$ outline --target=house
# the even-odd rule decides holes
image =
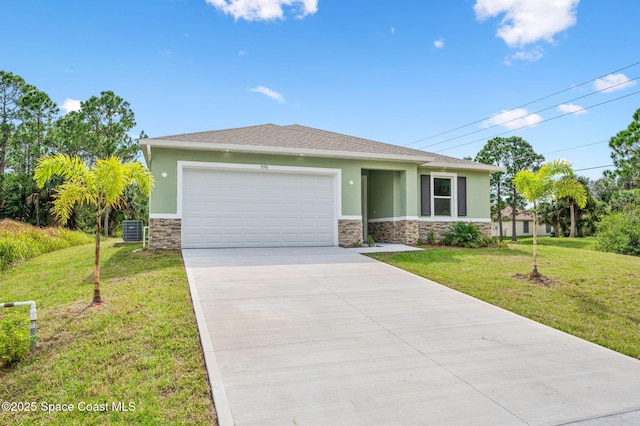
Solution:
[[[533,236],[533,222],[534,218],[532,213],[527,211],[517,211],[516,220],[516,236]],[[503,229],[503,238],[511,238],[513,229],[511,218],[512,209],[509,206],[501,211],[503,219],[502,223]],[[552,230],[550,225],[544,224],[539,222],[537,225],[537,235],[540,236],[548,235]],[[499,236],[499,226],[497,222],[492,222],[492,236]]]
[[[377,242],[413,243],[419,238],[426,239],[430,232],[440,236],[453,221],[475,222],[488,236],[491,231],[489,191],[489,173],[501,170],[497,167],[297,125],[282,126],[268,124],[257,126],[144,139],[139,142],[156,183],[150,198],[149,245],[155,249],[238,247],[311,246],[351,246],[367,239],[369,235]]]

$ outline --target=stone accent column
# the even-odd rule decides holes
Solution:
[[[403,244],[415,244],[418,238],[418,221],[414,220],[404,220],[396,222],[397,232],[397,239]]]
[[[363,229],[362,220],[338,220],[338,242],[341,247],[352,247],[356,242],[365,243],[362,241],[363,233]]]
[[[474,222],[474,223],[480,230],[483,234],[489,237],[493,236],[492,235],[492,226],[491,222]]]
[[[149,248],[153,250],[176,250],[181,248],[181,219],[157,219],[151,218],[149,222]]]

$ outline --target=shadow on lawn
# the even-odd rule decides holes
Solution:
[[[595,242],[593,238],[573,238],[553,237],[555,238],[547,237],[538,238],[538,246],[545,246],[578,249],[594,250]],[[532,246],[533,242],[532,238],[526,237],[528,238],[520,238],[516,243],[509,242],[512,246],[517,245]]]
[[[102,247],[102,255],[109,253],[110,255],[109,259],[101,265],[100,275],[101,281],[109,279],[115,279],[134,276],[139,273],[168,268],[182,267],[183,263],[182,258],[179,251],[175,250],[157,251],[145,249],[143,251],[140,244],[131,244],[121,245],[117,244],[112,246]],[[93,270],[90,275],[84,280],[93,284]]]
[[[595,317],[602,320],[605,320],[612,316],[616,317],[621,317],[635,324],[640,324],[640,316],[628,313],[618,310],[614,310],[602,302],[596,299],[591,296],[579,291],[573,292],[572,296],[581,312],[587,315]]]

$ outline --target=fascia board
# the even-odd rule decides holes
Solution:
[[[492,173],[506,171],[506,168],[502,167],[495,166],[489,165],[475,165],[450,163],[436,162],[430,162],[419,165],[419,167],[430,168],[454,169],[473,170],[484,171],[488,171]]]
[[[147,139],[139,142],[142,145],[148,145],[161,148],[167,148],[229,152],[280,155],[303,156],[333,158],[355,159],[368,160],[379,160],[421,163],[433,161],[433,157],[426,156],[422,157],[414,156],[391,154],[368,153],[328,150],[304,149],[300,149],[280,147],[256,146],[229,144],[217,144],[194,142],[182,142],[162,140],[151,141]]]

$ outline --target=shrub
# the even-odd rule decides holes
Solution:
[[[640,256],[640,209],[620,211],[604,217],[598,227],[598,232],[596,238],[596,249],[602,251],[610,252],[629,255]]]
[[[368,235],[367,238],[367,244],[369,247],[373,247],[375,246],[375,242],[371,235]]]
[[[427,238],[427,243],[430,245],[435,245],[436,243],[436,238],[435,234],[433,230],[431,230],[428,235]]]
[[[29,320],[25,315],[18,312],[10,312],[2,319],[0,319],[0,361],[7,363],[13,363],[20,360],[29,353],[31,341],[29,331]]]
[[[445,245],[471,248],[475,248],[481,246],[485,243],[484,236],[481,232],[478,227],[470,223],[462,222],[458,222],[449,226],[449,228],[445,233],[441,242]]]

